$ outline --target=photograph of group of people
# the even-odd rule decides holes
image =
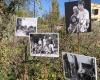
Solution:
[[[59,34],[57,33],[39,33],[35,34],[30,34],[30,42],[31,50],[30,48],[31,54],[31,56],[41,56],[54,57],[59,57]]]
[[[71,80],[97,80],[97,75],[96,71],[97,73],[96,66],[96,58],[88,56],[80,55],[72,53],[64,52],[63,53],[62,57],[63,59],[63,64],[64,70],[64,74],[66,78],[66,79]]]
[[[66,21],[65,19],[66,23],[66,29],[67,33],[75,33],[86,32],[90,32],[91,30],[91,1],[89,0],[78,0],[80,1],[76,1],[66,2],[65,5],[65,15]]]
[[[18,36],[29,36],[29,33],[36,33],[37,31],[37,18],[28,18],[22,17],[18,17],[16,21],[16,26],[15,35]]]

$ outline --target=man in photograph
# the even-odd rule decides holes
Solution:
[[[44,35],[43,42],[43,46],[45,47],[47,43],[47,40],[45,36]]]
[[[49,37],[49,48],[52,54],[54,51],[54,46],[53,41],[51,37]]]
[[[79,26],[78,31],[81,32],[87,32],[87,29],[88,31],[90,21],[89,16],[89,11],[86,9],[84,7],[85,4],[84,1],[79,1],[78,4],[79,13],[77,17],[79,20]]]

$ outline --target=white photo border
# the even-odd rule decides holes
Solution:
[[[59,57],[59,33],[29,33],[29,38],[30,50],[30,56],[41,57]],[[31,51],[31,46],[30,35],[32,34],[36,35],[34,34],[57,34],[58,38],[57,40],[58,42],[58,49],[57,54],[32,54]]]
[[[67,79],[68,79],[70,78],[66,78],[65,72],[64,65],[63,55],[67,54],[71,54],[76,55],[85,56],[85,55],[73,53],[74,52],[70,53],[72,52],[62,52],[62,57],[63,69],[64,78]],[[97,80],[97,66],[96,57],[86,56],[87,57],[94,58],[95,60],[95,74],[96,80]]]
[[[29,35],[23,36],[17,36],[16,34],[16,32],[17,28],[16,30],[17,26],[17,19],[19,18],[23,18],[21,19],[26,18],[30,18],[37,19],[37,25],[38,23],[38,17],[18,17],[17,15],[16,19],[15,23],[16,21],[15,26],[15,33],[14,34],[16,37],[29,37]],[[36,32],[34,33],[37,33],[37,29],[38,25],[36,27]]]

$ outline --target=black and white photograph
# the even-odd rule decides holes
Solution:
[[[97,72],[96,59],[97,58],[93,57],[82,55],[75,54],[73,53],[63,52],[62,54],[63,66],[65,78],[65,80],[97,80]]]
[[[91,32],[91,0],[77,0],[79,1],[75,1],[65,2],[65,18],[66,28],[66,32],[71,34],[72,33],[80,33],[87,32]]]
[[[37,18],[30,18],[22,17],[18,17],[16,20],[16,26],[15,35],[18,36],[27,36],[28,38],[29,34],[30,33],[36,33],[37,31]]]
[[[59,57],[59,34],[57,33],[33,33],[35,34],[30,34],[30,39],[29,37],[30,43],[30,55],[33,56],[37,56],[50,57]]]

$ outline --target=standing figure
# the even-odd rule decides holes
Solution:
[[[49,37],[49,48],[52,54],[54,51],[54,46],[53,41],[51,37]]]
[[[38,52],[41,53],[42,51],[42,42],[41,38],[39,38],[38,45]]]
[[[84,8],[84,1],[79,1],[78,4],[79,13],[77,17],[79,20],[79,30],[78,28],[79,32],[87,32],[87,29],[88,31],[90,21],[89,16],[89,11],[88,10]]]
[[[46,46],[47,42],[46,37],[44,35],[43,42],[43,47]]]

